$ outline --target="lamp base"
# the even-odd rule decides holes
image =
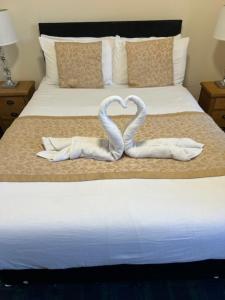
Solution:
[[[1,86],[1,88],[12,89],[10,88],[15,88],[17,86],[18,82],[14,82],[11,80],[6,80],[6,82],[5,80]]]
[[[225,81],[223,80],[219,80],[221,81],[215,81],[215,83],[217,86],[218,87],[222,89],[225,89]]]

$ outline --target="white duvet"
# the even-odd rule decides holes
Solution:
[[[56,183],[0,183],[0,269],[51,268],[63,268],[89,266],[123,264],[144,264],[195,261],[213,258],[225,258],[225,177],[206,178],[181,180],[110,180],[82,182]],[[136,94],[144,99],[150,114],[167,113],[183,111],[201,111],[197,103],[187,90],[181,86],[157,88],[131,89],[124,87],[117,87],[100,90],[90,90],[62,89],[48,85],[43,81],[40,87],[21,115],[95,115],[98,109],[98,105],[104,97],[116,94],[124,97],[130,94]],[[119,114],[124,113],[119,107],[115,106],[109,111],[113,114]],[[130,106],[126,113],[134,113],[134,107]]]

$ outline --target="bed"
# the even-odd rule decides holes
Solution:
[[[19,269],[56,269],[133,264],[160,264],[190,262],[212,259],[225,259],[225,199],[224,194],[225,176],[190,179],[121,179],[74,182],[0,182],[1,197],[0,226],[0,269],[14,270]],[[144,100],[150,115],[165,114],[181,112],[202,112],[197,102],[184,86],[175,86],[156,88],[129,88],[125,86],[113,86],[98,90],[64,89],[48,84],[44,78],[35,94],[20,116],[89,116],[96,115],[99,102],[107,96],[117,94],[124,97],[130,94],[136,94]],[[40,24],[40,33],[61,36],[95,36],[120,34],[125,36],[176,35],[181,31],[181,21],[166,21],[118,22],[93,23],[76,23]],[[121,109],[113,105],[110,109],[111,115],[121,115]],[[134,114],[135,107],[130,106],[125,114]]]

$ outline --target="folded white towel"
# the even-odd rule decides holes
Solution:
[[[118,127],[111,119],[107,114],[107,110],[109,106],[112,102],[118,102],[122,107],[126,107],[124,101],[121,97],[117,96],[111,96],[102,101],[99,111],[99,118],[102,125],[108,137],[108,140],[99,138],[89,137],[83,137],[77,136],[70,138],[63,138],[43,137],[42,141],[45,151],[41,151],[36,155],[45,158],[51,161],[60,161],[69,159],[86,158],[97,159],[95,160],[113,161],[118,160],[122,155],[124,151],[124,144],[122,134]]]
[[[127,103],[130,101],[136,104],[137,108],[137,112],[135,117],[128,126],[124,132],[123,136],[124,142],[125,152],[128,156],[136,158],[170,158],[183,161],[187,161],[192,159],[197,156],[202,152],[204,145],[196,142],[192,139],[188,138],[166,138],[152,139],[146,140],[139,142],[134,142],[134,136],[139,128],[144,122],[147,113],[145,104],[138,96],[131,95],[126,98],[125,102]]]

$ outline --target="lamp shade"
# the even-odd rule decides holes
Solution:
[[[14,28],[11,21],[10,17],[8,13],[8,10],[4,9],[1,9],[0,12],[0,46],[4,46],[16,43],[17,41],[16,32],[15,34]]]
[[[214,38],[218,39],[219,40],[225,40],[225,6],[223,6],[222,10],[220,12],[216,26],[214,34]]]

